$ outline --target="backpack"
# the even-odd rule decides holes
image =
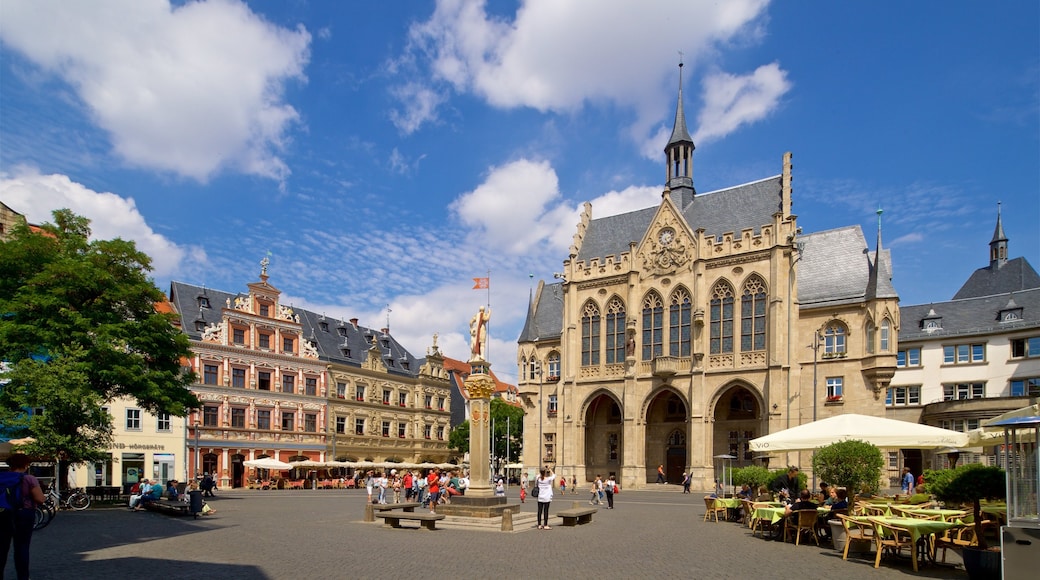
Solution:
[[[0,512],[21,510],[23,506],[23,487],[24,473],[20,472],[4,472],[0,474]]]

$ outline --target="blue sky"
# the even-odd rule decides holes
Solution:
[[[657,204],[664,179],[663,149],[674,115],[680,50],[683,54],[685,107],[695,144],[694,182],[702,193],[779,174],[784,151],[794,152],[794,209],[806,233],[859,223],[873,241],[878,206],[884,209],[884,244],[893,251],[894,283],[904,305],[949,299],[974,269],[985,265],[999,200],[1012,253],[1040,266],[1040,20],[1037,2],[835,2],[548,0],[525,2],[400,1],[396,2],[102,0],[83,2],[7,0],[0,7],[0,199],[35,222],[48,221],[51,210],[66,206],[91,218],[96,236],[133,238],[153,258],[156,283],[165,290],[173,279],[236,292],[258,276],[260,259],[271,251],[270,279],[293,304],[377,328],[385,326],[388,303],[391,332],[415,354],[422,356],[435,332],[449,357],[465,358],[468,320],[488,295],[472,289],[472,278],[491,272],[491,360],[504,379],[515,376],[515,349],[532,283],[560,270],[583,202],[592,201],[594,218]]]

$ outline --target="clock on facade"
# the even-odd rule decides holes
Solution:
[[[675,233],[673,229],[669,228],[663,228],[659,233],[659,240],[661,244],[666,245],[670,244],[674,237]]]

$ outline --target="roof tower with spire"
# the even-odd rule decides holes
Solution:
[[[666,184],[673,201],[681,210],[691,203],[696,192],[693,185],[693,153],[695,146],[688,131],[684,111],[682,89],[682,72],[683,64],[680,58],[679,69],[679,87],[675,119],[671,136],[664,150],[666,158]]]

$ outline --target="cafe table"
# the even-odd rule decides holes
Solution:
[[[888,526],[898,527],[909,531],[913,544],[917,547],[916,551],[922,561],[925,556],[933,562],[935,557],[934,550],[934,542],[930,540],[934,534],[941,533],[959,524],[937,520],[931,520],[897,517],[869,517],[868,520],[874,524],[876,534],[880,537],[886,536],[885,529]]]
[[[726,508],[727,512],[727,520],[734,521],[739,519],[739,509],[743,506],[741,498],[716,498],[714,503],[716,508]]]
[[[931,516],[939,515],[940,521],[955,523],[956,520],[967,515],[965,510],[942,509],[936,508],[902,508],[901,511],[908,514]]]

